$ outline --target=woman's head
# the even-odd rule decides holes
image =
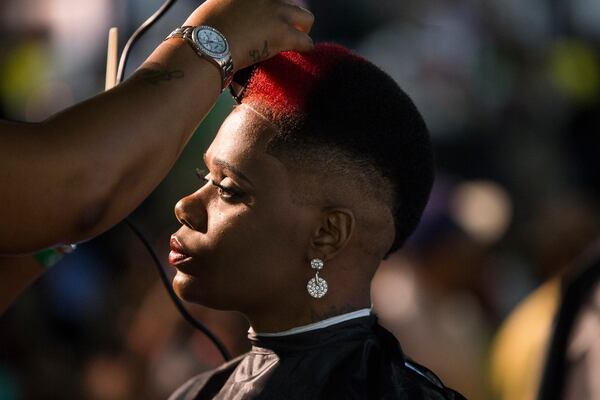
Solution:
[[[211,306],[251,312],[276,306],[293,309],[299,298],[309,299],[305,285],[312,273],[309,262],[314,256],[326,260],[322,276],[331,281],[327,299],[338,303],[357,291],[368,291],[368,283],[381,258],[399,247],[416,226],[426,202],[433,178],[431,146],[423,120],[410,100],[391,78],[368,62],[335,45],[317,45],[310,54],[285,53],[261,64],[251,77],[241,104],[227,118],[205,155],[209,183],[176,204],[176,214],[183,226],[174,237],[192,258],[176,266],[179,271],[174,284],[181,297]]]
[[[243,101],[258,110],[279,129],[269,145],[269,152],[285,160],[294,160],[290,165],[303,169],[312,168],[322,175],[332,168],[331,175],[349,173],[370,183],[364,188],[374,195],[382,196],[381,189],[391,195],[381,199],[390,209],[394,218],[395,236],[387,251],[392,252],[398,249],[415,229],[427,201],[433,180],[433,159],[430,140],[424,121],[411,100],[389,76],[371,63],[340,46],[332,44],[319,44],[309,53],[285,53],[262,64],[253,74],[245,91]]]

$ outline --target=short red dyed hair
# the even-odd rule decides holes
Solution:
[[[334,44],[317,44],[313,51],[304,53],[292,52],[285,52],[263,63],[255,70],[245,92],[244,102],[259,102],[267,104],[275,114],[304,112],[308,100],[319,84],[326,79],[337,62],[342,59],[346,61],[352,60],[359,62],[363,59],[351,53],[344,47]]]

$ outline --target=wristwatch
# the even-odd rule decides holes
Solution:
[[[225,37],[219,31],[212,27],[201,25],[196,27],[190,26],[184,26],[177,28],[166,37],[165,40],[173,38],[183,38],[189,43],[198,55],[211,62],[219,68],[221,74],[222,82],[221,90],[223,90],[228,87],[231,82],[233,75],[233,62],[229,45]]]

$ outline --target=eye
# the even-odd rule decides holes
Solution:
[[[238,190],[216,182],[208,178],[209,171],[196,168],[196,175],[206,183],[209,183],[216,187],[217,187],[217,191],[220,197],[226,201],[233,202],[242,198],[244,194]]]
[[[218,189],[218,193],[221,198],[231,202],[239,199],[242,197],[242,193],[241,193],[235,189],[224,185],[213,182],[213,185],[217,187]]]

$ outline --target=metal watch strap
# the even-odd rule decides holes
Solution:
[[[189,31],[193,30],[193,27],[189,26],[183,26],[177,28],[170,33],[164,40],[167,40],[173,38],[183,38],[186,31],[191,30]]]
[[[188,42],[199,56],[211,62],[217,66],[221,75],[222,91],[229,86],[233,78],[233,61],[231,55],[224,59],[220,59],[214,58],[209,55],[204,53],[194,41],[192,35],[193,31],[197,28],[193,26],[184,26],[176,28],[163,40],[167,40],[173,38],[182,38]]]

